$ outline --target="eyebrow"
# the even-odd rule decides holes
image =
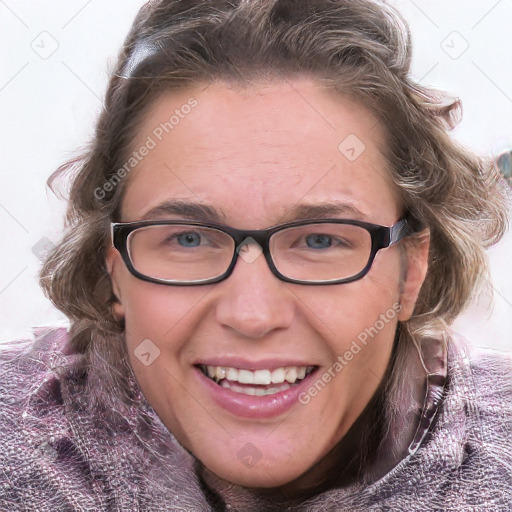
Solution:
[[[225,215],[220,211],[210,205],[180,200],[167,201],[152,208],[142,216],[141,220],[153,220],[177,216],[186,218],[190,220],[196,220],[206,222],[222,223],[226,221]],[[368,217],[363,212],[351,203],[341,202],[319,202],[321,203],[309,204],[300,203],[284,209],[284,213],[280,217],[277,223],[292,220],[319,219],[324,218],[337,217],[342,215],[364,220]]]
[[[173,216],[178,216],[187,218],[191,220],[197,220],[205,222],[212,222],[221,223],[225,218],[223,214],[213,207],[208,205],[180,200],[174,201],[167,201],[151,209],[142,216],[141,220],[153,220]]]
[[[290,218],[295,220],[312,219],[335,217],[342,215],[360,219],[361,220],[367,219],[367,216],[353,204],[346,202],[319,202],[321,203],[307,204],[297,204],[289,208],[285,209],[285,218]]]

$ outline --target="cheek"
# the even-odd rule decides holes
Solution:
[[[346,284],[320,287],[313,287],[306,289],[298,287],[294,292],[304,307],[304,311],[309,311],[309,317],[327,338],[336,339],[336,338],[345,339],[356,336],[363,330],[372,326],[379,319],[381,314],[387,314],[393,320],[396,315],[396,310],[399,306],[400,294],[399,264],[385,265],[376,263],[369,273],[361,280]],[[387,267],[386,272],[380,271]]]
[[[311,287],[311,289],[297,289],[296,292],[309,323],[323,338],[327,349],[328,359],[325,368],[332,368],[335,375],[339,375],[332,389],[336,396],[345,396],[347,404],[361,396],[370,397],[383,376],[391,354],[400,307],[399,303],[400,269],[399,258],[391,257],[377,259],[369,274],[361,280],[339,286]],[[335,367],[331,366],[336,362],[340,363]]]
[[[129,285],[125,287],[122,301],[124,306],[127,343],[132,347],[136,344],[145,339],[153,340],[156,344],[168,347],[168,341],[172,339],[174,350],[178,350],[183,344],[189,335],[199,315],[203,298],[209,291],[204,287],[178,287],[159,285],[131,279]]]

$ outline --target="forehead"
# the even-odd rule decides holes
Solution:
[[[345,203],[362,212],[368,220],[390,223],[396,221],[399,206],[395,189],[390,182],[385,155],[386,140],[382,126],[370,111],[354,100],[331,93],[311,81],[301,81],[268,83],[241,88],[222,83],[214,83],[204,87],[163,93],[152,105],[140,126],[131,150],[145,153],[129,175],[122,206],[123,220],[136,220],[160,204],[173,200],[192,202],[214,207],[225,221],[240,227],[259,228],[284,220],[283,216],[298,204]],[[144,146],[152,148],[147,151],[140,151]]]

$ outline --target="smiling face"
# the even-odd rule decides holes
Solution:
[[[428,244],[410,244],[404,261],[401,243],[378,252],[370,272],[360,280],[341,285],[309,286],[283,282],[272,274],[263,256],[238,259],[232,275],[220,283],[197,286],[169,286],[146,282],[131,275],[116,248],[108,252],[107,263],[117,298],[116,313],[125,318],[127,347],[132,366],[144,394],[167,427],[210,471],[231,482],[252,487],[275,487],[293,481],[322,459],[343,437],[378,388],[390,358],[397,322],[410,316],[425,273]],[[122,222],[152,219],[212,220],[239,229],[262,229],[299,218],[317,216],[355,219],[391,226],[404,214],[386,174],[385,138],[380,125],[370,112],[353,101],[332,95],[309,80],[279,82],[239,89],[219,82],[202,89],[165,93],[151,106],[131,149],[142,148],[150,138],[156,143],[129,176],[121,211]],[[202,373],[209,368],[220,384]],[[197,103],[193,109],[182,108],[193,98]],[[256,381],[269,384],[246,384],[256,377]],[[172,126],[164,124],[175,114]]]

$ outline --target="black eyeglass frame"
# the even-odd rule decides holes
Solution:
[[[263,254],[272,273],[281,280],[290,283],[308,285],[328,285],[349,283],[360,279],[368,273],[379,250],[390,247],[404,238],[419,231],[407,217],[404,217],[392,226],[384,226],[353,219],[345,219],[329,218],[300,220],[281,224],[262,230],[241,230],[220,224],[187,220],[153,220],[119,223],[111,222],[111,236],[112,246],[119,251],[125,264],[132,275],[144,281],[159,284],[178,286],[194,286],[218,283],[229,277],[234,269],[242,243],[250,237],[260,245]],[[230,236],[236,242],[233,257],[228,268],[222,275],[204,280],[192,281],[173,281],[146,276],[135,269],[130,258],[127,241],[130,234],[140,228],[159,225],[177,225],[175,224],[216,229]],[[307,281],[290,278],[280,273],[273,262],[269,245],[270,239],[275,233],[289,228],[313,224],[322,224],[324,223],[334,223],[358,226],[367,230],[370,234],[372,243],[369,259],[365,267],[357,274],[353,276],[336,280],[322,281]]]

